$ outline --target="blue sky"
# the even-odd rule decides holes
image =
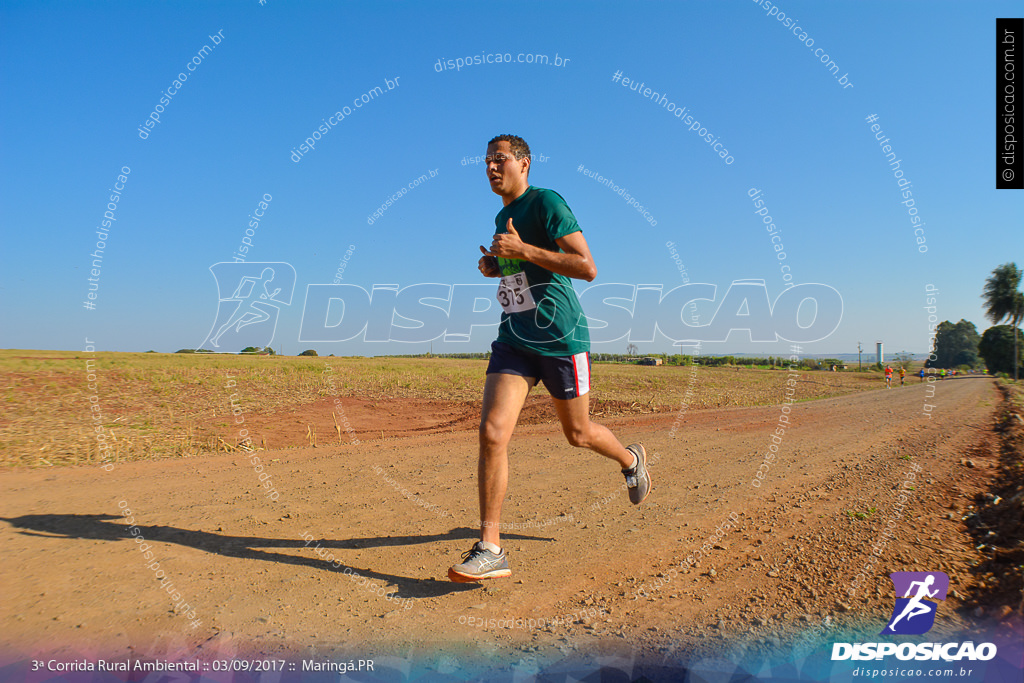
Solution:
[[[1019,13],[1014,3],[783,2],[780,6],[831,59],[854,87],[843,87],[803,42],[757,2],[615,3],[588,2],[448,3],[364,2],[4,2],[0,7],[0,209],[5,267],[0,284],[0,348],[81,349],[87,336],[105,351],[170,351],[201,346],[218,317],[218,292],[211,265],[232,259],[263,194],[272,196],[245,260],[288,264],[296,271],[292,301],[273,305],[278,321],[249,327],[256,345],[270,328],[275,349],[354,355],[424,352],[429,343],[307,342],[298,339],[308,285],[331,284],[351,244],[342,282],[371,290],[375,284],[488,284],[477,272],[478,244],[488,245],[501,199],[490,191],[480,165],[462,164],[464,157],[483,154],[489,138],[508,131],[525,137],[536,156],[530,182],[559,191],[573,210],[594,253],[601,283],[661,284],[666,291],[683,283],[665,242],[674,241],[691,281],[718,285],[717,301],[700,309],[705,324],[733,280],[763,280],[772,301],[785,289],[779,261],[747,191],[760,188],[781,239],[794,283],[826,283],[843,297],[842,322],[826,339],[803,346],[803,353],[850,353],[883,339],[888,351],[924,352],[929,341],[924,287],[934,284],[938,320],[966,318],[985,330],[980,292],[993,267],[1012,260],[1024,266],[1020,192],[994,190],[994,19]],[[867,121],[873,114],[899,158],[923,222],[927,252],[920,253],[900,190]],[[665,94],[716,136],[734,160],[729,164],[667,109],[612,80],[616,72]],[[93,310],[84,308],[97,235],[113,184],[123,166],[130,168],[105,245]],[[437,62],[493,53],[558,55],[563,66],[495,62],[437,71]],[[138,131],[173,81],[205,44],[212,46],[174,95],[145,140]],[[725,342],[704,345],[705,352],[789,353],[788,343],[754,343],[736,331]],[[297,162],[290,155],[329,116],[348,105],[351,111]],[[468,343],[433,343],[434,352],[485,351],[496,331],[478,327]],[[580,165],[614,180],[646,207],[656,226],[612,190],[576,170]],[[371,226],[366,219],[391,196],[432,170],[437,174],[397,199]],[[383,93],[357,109],[351,103],[380,84]],[[624,352],[625,339],[594,346],[594,351]],[[670,340],[639,344],[641,351],[668,351]]]

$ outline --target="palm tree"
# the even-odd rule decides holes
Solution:
[[[994,324],[998,324],[1005,319],[1009,319],[1013,329],[1014,341],[1014,379],[1018,380],[1018,361],[1019,355],[1017,343],[1018,327],[1024,314],[1024,294],[1019,289],[1024,272],[1019,269],[1013,261],[999,266],[993,270],[992,274],[986,281],[982,297],[985,301],[986,315]]]

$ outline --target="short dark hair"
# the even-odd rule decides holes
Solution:
[[[488,142],[488,146],[497,142],[506,141],[510,143],[511,150],[517,159],[525,157],[532,159],[530,149],[525,140],[518,136],[507,134],[502,134],[493,138]]]

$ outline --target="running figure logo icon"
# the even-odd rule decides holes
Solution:
[[[933,601],[945,601],[950,579],[944,572],[895,572],[890,574],[897,596],[891,619],[881,634],[918,635],[926,632],[933,627],[938,603]]]
[[[281,305],[290,306],[296,281],[296,272],[290,264],[282,262],[221,262],[210,267],[218,287],[218,307],[216,319],[201,348],[236,353],[244,347],[268,347],[274,336]]]

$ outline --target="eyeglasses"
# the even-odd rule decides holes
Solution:
[[[513,156],[508,156],[504,154],[499,153],[494,155],[487,155],[484,159],[485,163],[489,163],[493,162],[499,165],[511,160],[518,158]]]

